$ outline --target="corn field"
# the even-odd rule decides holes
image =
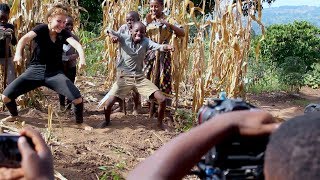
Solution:
[[[216,96],[216,93],[222,90],[227,92],[228,97],[244,97],[244,84],[243,79],[247,69],[247,64],[250,45],[250,35],[252,22],[255,21],[263,28],[261,21],[261,9],[254,9],[254,6],[249,9],[248,16],[243,16],[242,8],[244,3],[249,3],[249,0],[245,1],[238,0],[234,4],[232,0],[215,0],[216,6],[212,16],[208,17],[204,12],[205,7],[196,7],[192,1],[188,0],[165,0],[164,8],[170,17],[174,18],[177,22],[183,26],[186,34],[184,38],[172,37],[170,44],[174,46],[175,50],[172,54],[172,66],[174,99],[176,107],[183,102],[189,105],[188,101],[192,100],[192,108],[195,113],[202,105],[206,97]],[[60,3],[67,4],[74,19],[75,29],[80,28],[80,13],[83,8],[79,7],[78,0],[15,0],[11,1],[5,0],[0,0],[1,2],[5,2],[11,4],[10,22],[14,24],[16,29],[16,35],[18,39],[33,28],[38,23],[45,22],[45,14],[53,3]],[[117,30],[121,25],[125,23],[125,16],[130,11],[138,11],[143,18],[143,13],[148,7],[149,0],[122,0],[118,1],[110,0],[104,0],[100,7],[103,9],[103,30],[107,27]],[[116,66],[117,44],[111,43],[110,38],[101,32],[100,38],[105,39],[105,45],[104,58],[107,63],[106,67],[107,71],[105,87],[110,87],[114,81],[116,76]],[[24,58],[29,59],[31,50],[30,46],[25,51]],[[190,37],[191,27],[196,29],[196,36],[192,38]],[[254,0],[258,5],[261,4],[261,0]],[[20,73],[25,69],[23,68],[16,70]],[[206,5],[206,0],[202,2]]]
[[[195,7],[193,2],[189,0],[165,0],[165,11],[171,13],[168,15],[172,17],[182,25],[186,33],[185,37],[181,39],[174,36],[170,43],[176,49],[172,56],[172,66],[173,82],[176,106],[181,102],[187,102],[191,94],[188,92],[193,92],[192,97],[192,108],[195,113],[203,104],[205,97],[214,96],[215,92],[226,91],[229,97],[244,97],[244,86],[243,78],[247,70],[247,63],[250,46],[250,35],[252,22],[255,21],[263,28],[261,21],[261,9],[249,9],[249,16],[243,16],[242,7],[244,3],[249,3],[249,0],[243,2],[238,0],[233,4],[231,0],[215,1],[216,5],[214,16],[210,21],[204,12],[205,7]],[[148,1],[128,0],[130,1],[118,1],[106,0],[103,2],[104,22],[104,28],[107,27],[117,29],[124,23],[126,13],[133,10],[143,12],[148,5]],[[105,44],[105,58],[107,61],[108,74],[106,84],[108,88],[114,82],[116,73],[115,62],[117,46],[111,43],[108,37],[106,37]],[[193,25],[197,28],[196,36],[190,40],[190,29]],[[209,42],[208,57],[205,57],[205,48],[206,42]],[[261,5],[261,0],[256,0],[257,5]],[[201,13],[201,18],[195,16]],[[253,12],[257,11],[257,15]]]

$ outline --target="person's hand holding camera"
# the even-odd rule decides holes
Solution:
[[[180,179],[187,174],[190,170],[210,148],[223,141],[228,137],[231,137],[239,134],[243,136],[252,136],[269,134],[276,130],[279,125],[278,123],[274,123],[272,116],[267,112],[259,110],[255,111],[249,110],[243,110],[241,111],[236,111],[219,114],[209,119],[209,120],[185,133],[181,134],[170,141],[163,146],[144,161],[137,166],[134,170],[129,173],[128,179],[168,179],[172,178],[176,179]]]
[[[20,136],[18,140],[18,146],[22,159],[21,163],[21,167],[17,168],[13,168],[1,167],[0,170],[0,179],[25,179],[29,180],[38,179],[44,179],[49,180],[54,179],[53,162],[52,156],[50,151],[44,140],[39,132],[31,128],[27,127],[20,132]],[[26,137],[30,138],[34,146],[34,150],[28,142]]]
[[[237,118],[233,118],[231,124],[232,122],[232,126],[238,131],[240,135],[247,136],[252,136],[268,134],[272,133],[279,125],[279,123],[275,123],[273,118],[271,114],[265,111],[260,110],[254,111],[250,110],[252,111],[244,111],[230,112],[230,116],[234,116],[236,114],[241,117]]]
[[[44,140],[39,132],[31,128],[24,128],[20,133],[22,137],[19,138],[18,142],[18,146],[21,153],[22,159],[21,166],[24,177],[24,178],[29,179],[54,179],[53,166],[53,161],[51,152]],[[22,136],[26,136],[32,139],[33,144],[35,145],[35,149],[33,149],[27,141],[27,139]]]

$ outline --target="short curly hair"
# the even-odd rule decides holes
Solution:
[[[47,12],[46,16],[46,20],[48,20],[49,17],[52,17],[56,15],[62,15],[69,16],[68,9],[67,7],[61,4],[56,4]]]
[[[265,158],[265,175],[272,179],[277,178],[283,179],[283,178],[292,180],[309,179],[320,179],[320,112],[310,113],[296,117],[285,122],[280,126],[278,130],[271,135],[267,148]]]
[[[149,4],[151,1],[156,1],[162,5],[163,7],[164,3],[164,0],[149,0]]]
[[[7,14],[10,14],[10,6],[9,8],[8,4],[2,3],[0,3],[0,11],[1,11]]]

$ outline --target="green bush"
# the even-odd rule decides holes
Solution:
[[[174,125],[177,132],[185,132],[189,130],[193,127],[194,123],[195,123],[194,120],[196,116],[191,111],[184,109],[177,109],[177,111],[175,111],[174,118]]]
[[[306,71],[307,66],[306,66],[305,62],[298,57],[286,57],[283,63],[279,64],[279,78],[280,82],[286,85],[290,86],[292,91],[298,91],[300,88],[304,83],[304,82],[303,78]]]
[[[271,61],[276,63],[280,65],[285,62],[286,58],[291,57],[297,57],[306,64],[307,68],[310,69],[310,66],[317,61],[320,57],[319,48],[320,50],[320,38],[316,35],[320,34],[320,29],[317,27],[305,21],[296,21],[291,24],[270,25],[267,29],[265,37],[261,44],[261,55],[263,59]]]
[[[84,48],[86,59],[87,66],[86,71],[87,75],[91,76],[105,74],[105,65],[102,63],[104,51],[104,40],[100,39],[98,39],[99,35],[95,34],[95,33],[82,30],[80,30],[77,35],[79,36],[81,43]]]
[[[320,84],[320,63],[314,63],[313,65],[312,63],[311,70],[306,73],[304,77],[304,84],[310,87],[316,89],[314,88],[319,88]]]
[[[298,91],[302,85],[308,85],[315,88],[318,87],[319,81],[318,83],[320,67],[312,64],[319,62],[320,56],[319,50],[320,48],[320,39],[318,35],[320,32],[319,28],[307,22],[303,21],[300,22],[296,21],[294,23],[290,24],[270,25],[267,29],[264,40],[261,43],[260,53],[259,61],[254,60],[255,58],[254,54],[256,46],[261,37],[254,37],[251,44],[250,57],[248,67],[248,72],[246,76],[247,84],[246,88],[248,92],[254,92],[258,93],[268,91],[277,91],[281,90],[288,91]]]

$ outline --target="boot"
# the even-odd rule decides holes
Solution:
[[[11,115],[11,116],[15,117],[13,116],[18,116],[17,105],[15,101],[16,100],[11,100],[10,102],[5,104]]]
[[[65,111],[65,96],[64,96],[60,94],[59,95],[59,101],[60,107],[60,111]]]
[[[74,105],[74,112],[76,120],[76,123],[81,124],[79,123],[83,123],[83,108],[84,110],[83,100],[82,102],[76,105]]]
[[[105,122],[104,122],[106,127],[107,126],[110,124],[110,113],[108,118],[107,113],[107,112],[106,108],[104,108]]]

